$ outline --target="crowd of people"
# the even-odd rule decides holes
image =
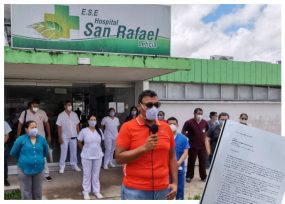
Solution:
[[[82,191],[83,199],[90,199],[91,192],[99,199],[104,198],[100,189],[100,168],[106,169],[117,166],[113,160],[114,152],[117,164],[123,165],[124,176],[121,189],[121,200],[145,200],[184,199],[184,182],[190,183],[194,176],[194,169],[197,156],[199,161],[199,173],[202,181],[206,181],[207,177],[206,169],[210,166],[224,121],[230,118],[229,114],[224,112],[211,112],[209,121],[203,120],[203,112],[202,108],[196,108],[193,113],[193,118],[186,121],[182,127],[182,132],[178,131],[179,123],[174,114],[165,120],[165,113],[159,109],[160,103],[157,94],[151,90],[145,90],[139,95],[138,105],[130,108],[130,114],[121,126],[114,108],[109,108],[107,116],[103,118],[100,126],[95,113],[90,114],[87,118],[88,127],[80,129],[79,113],[72,111],[72,102],[67,100],[64,104],[64,110],[59,114],[56,122],[60,149],[59,173],[64,174],[68,150],[70,154],[70,164],[74,170],[80,172],[82,168],[78,167],[77,152],[79,146],[83,172]],[[18,174],[18,180],[20,184],[21,198],[31,200],[42,198],[42,186],[43,180],[52,181],[46,159],[49,154],[49,145],[51,141],[51,133],[47,115],[44,111],[39,108],[40,102],[36,99],[29,103],[28,109],[23,111],[20,116],[17,131],[17,138],[10,152],[6,146],[11,129],[5,120],[5,181],[4,185],[9,186],[8,177],[7,159],[9,155],[17,158]],[[248,117],[247,113],[241,113],[239,122],[247,126]],[[187,169],[185,164],[187,159]]]

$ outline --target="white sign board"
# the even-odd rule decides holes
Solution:
[[[11,33],[12,43],[12,47],[21,48],[29,48],[59,50],[89,51],[94,52],[105,52],[158,55],[170,55],[170,6],[162,5],[153,5],[139,4],[130,5],[124,4],[120,5],[110,4],[106,5],[102,4],[87,5],[87,4],[56,5],[50,4],[29,4],[25,5],[17,4],[12,4]]]
[[[281,204],[285,189],[285,138],[278,135],[231,121],[226,121],[219,139],[208,178],[200,204]]]

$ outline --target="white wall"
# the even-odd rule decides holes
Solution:
[[[249,122],[251,126],[266,130],[277,134],[281,134],[281,102],[241,102],[231,101],[224,102],[202,101],[161,101],[162,105],[160,109],[166,113],[166,118],[173,116],[177,118],[179,122],[180,128],[179,126],[180,131],[185,121],[193,117],[193,113],[195,108],[199,107],[203,109],[204,113],[204,119],[209,120],[209,113],[212,111],[218,112],[218,115],[221,112],[226,112],[230,115],[230,119],[235,121],[239,121],[239,117],[240,113],[247,113],[249,117],[248,124]]]

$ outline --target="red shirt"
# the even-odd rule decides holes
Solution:
[[[153,151],[153,165],[154,186],[154,190],[160,190],[168,188],[169,182],[169,155],[170,149],[175,148],[174,136],[168,124],[157,120],[156,123],[158,125],[159,129],[157,133],[158,142]],[[136,159],[130,162],[124,166],[124,175],[123,184],[128,187],[140,190],[151,191],[153,190],[152,179],[152,164],[151,153],[152,151],[148,151]],[[123,124],[121,128],[116,142],[117,146],[131,150],[137,148],[145,143],[150,134],[150,130],[144,123],[143,119],[139,115],[138,117],[127,122]]]
[[[199,125],[195,119],[191,119],[187,121],[186,121],[183,127],[182,132],[185,132],[187,137],[188,137],[191,148],[199,150],[205,148],[205,141],[206,133],[208,130],[209,129],[207,121],[206,121],[202,119]]]

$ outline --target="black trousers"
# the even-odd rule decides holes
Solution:
[[[9,154],[9,148],[5,146],[4,147],[4,180],[5,182],[8,178],[8,163],[7,162]]]
[[[201,149],[196,149],[190,148],[188,151],[188,163],[187,167],[186,178],[191,178],[191,180],[194,176],[195,163],[196,161],[197,156],[198,156],[199,162],[199,170],[200,178],[203,180],[207,178],[206,169],[207,157],[207,153],[205,148]]]

